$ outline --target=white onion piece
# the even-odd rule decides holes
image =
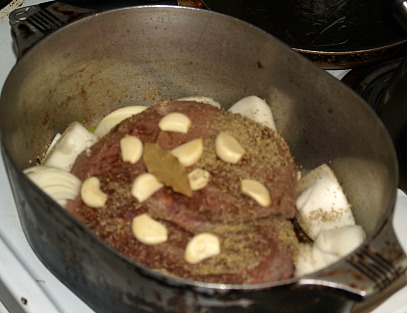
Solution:
[[[107,115],[100,121],[95,130],[95,135],[100,138],[107,134],[111,129],[130,116],[135,115],[143,111],[149,107],[146,106],[126,106],[128,107],[123,107],[116,110],[112,112]]]
[[[314,242],[314,246],[322,251],[327,253],[334,254],[341,257],[346,256],[362,244],[366,236],[364,231],[362,227],[358,225],[353,225],[331,230],[326,230],[321,232]]]
[[[61,137],[61,134],[59,133],[57,133],[52,140],[48,148],[44,157],[44,160],[48,155],[51,150],[52,152],[52,150],[55,146],[55,145]]]
[[[42,160],[42,165],[60,168],[67,171],[70,171],[77,157],[81,152],[90,147],[94,144],[97,140],[96,136],[90,132],[81,124],[77,122],[73,122],[63,133],[47,153],[43,161]]]
[[[221,104],[213,99],[209,97],[201,96],[188,96],[190,97],[185,97],[177,99],[176,101],[193,101],[202,103],[209,104],[218,108],[221,108]]]
[[[356,224],[351,209],[351,207],[336,177],[331,169],[325,163],[304,176],[297,184],[297,192],[298,196],[296,202],[297,210],[298,208],[297,217],[298,221],[304,231],[311,239],[315,240],[321,231],[333,229]]]
[[[256,96],[248,96],[243,98],[231,106],[228,111],[233,113],[240,114],[249,118],[257,122],[274,130],[276,130],[276,126],[275,123],[270,106],[268,105],[266,101]]]
[[[46,166],[36,166],[29,168],[25,169],[24,172],[30,180],[31,180],[41,189],[53,199],[57,202],[62,206],[65,206],[67,200],[75,199],[78,195],[80,190],[81,182],[76,176],[59,168]]]
[[[305,244],[301,244],[298,251],[297,257],[295,261],[295,265],[296,267],[294,275],[297,277],[309,274],[315,272],[324,268],[339,260],[341,258],[332,254],[321,251],[317,247]]]

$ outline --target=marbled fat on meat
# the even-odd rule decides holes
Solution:
[[[109,244],[128,257],[150,268],[187,279],[218,283],[247,284],[277,281],[291,277],[293,272],[293,257],[297,242],[291,221],[295,214],[294,202],[295,198],[296,169],[287,144],[276,132],[240,115],[224,111],[210,105],[195,102],[170,101],[157,104],[139,114],[133,116],[122,122],[101,139],[88,151],[80,154],[71,172],[82,180],[95,175],[100,179],[102,190],[109,195],[106,205],[101,208],[91,208],[86,206],[79,197],[68,204],[68,209],[80,220]],[[187,168],[188,172],[198,167],[208,170],[211,175],[208,185],[201,190],[195,191],[190,198],[175,192],[166,186],[140,204],[131,194],[131,185],[136,176],[147,171],[142,159],[134,164],[124,163],[121,158],[119,143],[121,138],[128,134],[136,136],[143,142],[157,142],[162,148],[170,150],[195,138],[204,138],[204,153],[197,163]],[[187,243],[196,233],[209,232],[217,235],[221,242],[221,254],[196,264],[189,264],[184,259],[184,251]],[[168,242],[155,245],[145,245],[137,241],[131,230],[132,218],[146,212],[153,218],[165,224],[168,230]],[[236,164],[227,164],[216,157],[214,141],[219,131],[226,131],[236,138],[246,151],[242,159]],[[270,192],[271,206],[263,207],[240,192],[240,180],[245,178],[254,179],[263,183]],[[159,130],[158,125],[159,120],[170,112],[179,112],[188,116],[193,123],[186,134]]]

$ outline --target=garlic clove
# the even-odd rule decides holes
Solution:
[[[99,138],[100,138],[107,134],[111,129],[130,116],[138,114],[142,112],[148,108],[148,106],[127,106],[115,110],[107,115],[100,121],[95,130],[94,134]]]
[[[193,101],[202,103],[209,104],[215,107],[220,108],[222,108],[221,107],[220,103],[209,97],[201,96],[188,96],[190,97],[185,97],[177,99],[176,101]]]
[[[191,189],[194,191],[203,189],[208,183],[210,178],[210,174],[209,172],[205,170],[200,168],[196,168],[188,174],[188,177]]]
[[[81,197],[84,203],[88,206],[94,208],[99,208],[104,206],[107,200],[107,194],[106,194],[101,190],[100,185],[100,180],[96,177],[90,177],[85,180],[82,184],[81,189]]]
[[[68,127],[48,151],[42,162],[42,165],[60,168],[67,171],[70,171],[78,155],[86,149],[91,147],[97,140],[96,136],[88,131],[83,125],[77,122],[72,122]]]
[[[206,259],[220,254],[220,243],[219,239],[216,235],[209,233],[200,233],[202,234],[195,235],[188,243],[186,248],[184,257],[187,262],[191,264],[195,264],[200,262]]]
[[[258,204],[264,207],[268,207],[271,203],[270,195],[269,192],[265,186],[261,183],[255,180],[249,179],[243,179],[242,181],[241,179],[241,184],[240,188],[242,193],[250,197],[255,200]]]
[[[198,161],[202,155],[203,151],[203,140],[202,138],[198,138],[190,141],[175,148],[170,153],[177,157],[180,163],[186,167],[192,165]]]
[[[239,162],[245,152],[244,148],[240,144],[235,138],[226,132],[220,132],[216,138],[215,143],[215,147],[216,153],[219,158],[225,162],[234,164]]]
[[[143,145],[142,141],[138,138],[134,136],[129,135],[124,137],[120,140],[120,146],[121,150],[122,160],[131,164],[135,164],[136,163],[141,159],[143,152]]]
[[[314,240],[322,231],[356,224],[351,210],[351,206],[347,200],[346,196],[335,175],[328,165],[323,164],[304,176],[298,183],[296,188],[298,196],[296,201],[297,213],[297,218],[299,223],[307,235]]]
[[[341,257],[346,256],[362,244],[366,236],[364,231],[362,227],[358,225],[351,225],[335,229],[327,230],[322,231],[315,240],[314,245],[319,249],[324,252],[337,255]]]
[[[275,123],[270,106],[268,105],[266,101],[256,96],[248,96],[243,98],[231,106],[228,111],[233,113],[240,114],[249,118],[257,122],[274,130],[276,130],[276,126]]]
[[[136,177],[136,178],[133,183],[131,191],[132,195],[140,202],[142,202],[146,200],[156,192],[162,188],[163,184],[159,182],[155,176],[149,173],[144,173]]]
[[[134,218],[132,222],[132,231],[137,240],[145,244],[149,245],[153,245],[162,243],[168,240],[168,233],[167,229],[164,225],[153,219],[149,215],[144,213]]]
[[[24,172],[30,180],[34,182],[37,186],[58,203],[62,206],[65,206],[67,201],[75,199],[78,195],[80,190],[81,182],[77,177],[70,173],[66,171],[59,168],[54,167],[42,166],[36,166],[29,168],[25,169]]]
[[[170,131],[183,133],[187,133],[191,125],[191,121],[188,116],[184,114],[176,112],[173,112],[168,114],[161,119],[159,123],[159,128],[164,131]]]

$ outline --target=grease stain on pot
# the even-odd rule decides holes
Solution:
[[[24,39],[26,39],[30,38],[30,37],[35,35],[35,32],[28,27],[28,25],[23,24],[19,24],[17,28],[18,28],[20,36]]]

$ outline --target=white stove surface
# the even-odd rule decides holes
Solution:
[[[4,303],[0,302],[0,313],[16,312],[49,313],[90,313],[94,311],[90,308],[77,297],[47,270],[31,249],[23,233],[20,223],[5,170],[3,161],[0,157],[0,294],[0,298]],[[12,41],[8,19],[8,14],[13,10],[21,6],[33,5],[41,2],[33,0],[15,0],[0,12],[0,87],[3,85],[16,60],[12,50]],[[407,252],[407,229],[404,224],[407,219],[407,196],[399,190],[397,201],[394,222],[396,233],[403,247]],[[404,287],[371,312],[376,313],[407,313],[407,287]],[[343,76],[343,72],[330,72],[339,79]]]

